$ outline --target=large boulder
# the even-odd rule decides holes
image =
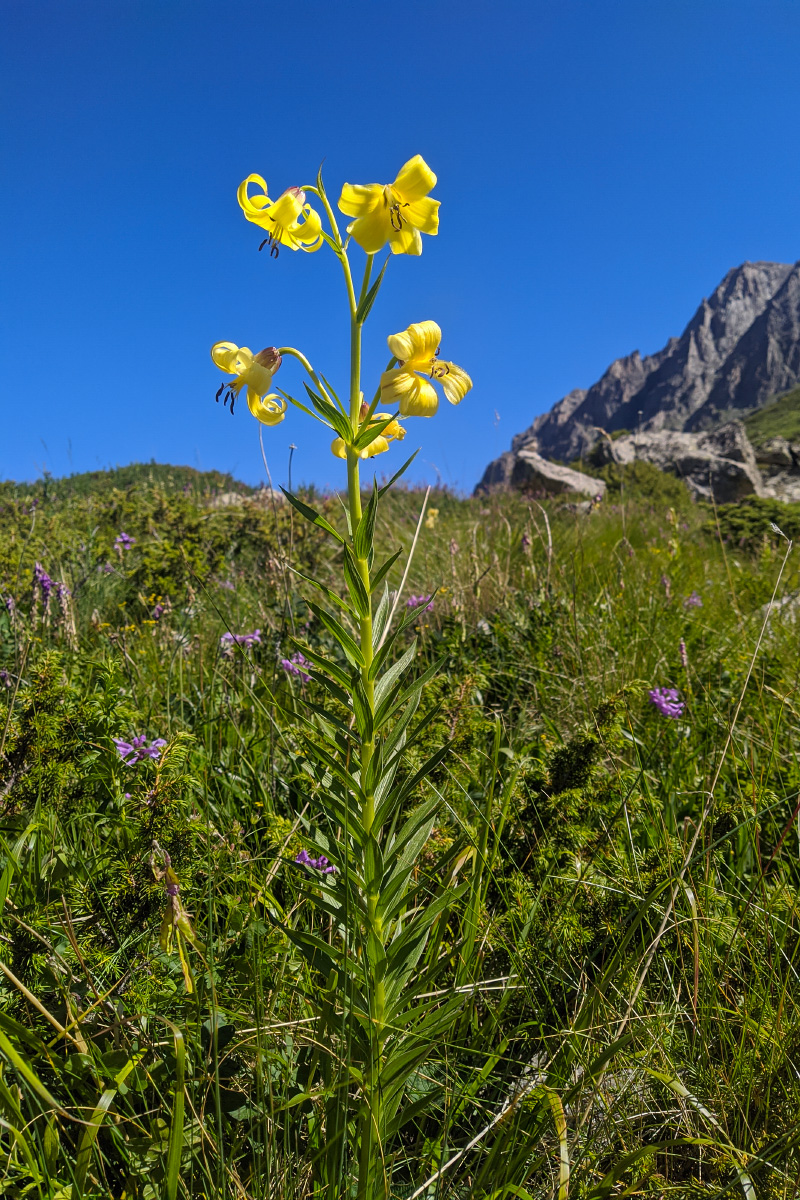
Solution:
[[[764,495],[764,484],[756,463],[755,453],[741,422],[733,421],[713,431],[701,434],[666,430],[641,432],[620,437],[610,444],[616,462],[629,463],[639,460],[650,462],[662,471],[670,472],[684,480],[694,496],[722,503],[734,502],[751,495]]]
[[[606,486],[604,482],[574,469],[551,462],[532,449],[524,448],[517,452],[509,451],[490,463],[476,489],[476,494],[485,494],[497,491],[518,490],[554,495],[569,493],[593,496],[604,494]]]

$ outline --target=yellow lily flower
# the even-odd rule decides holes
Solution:
[[[395,417],[368,446],[358,452],[358,456],[361,460],[373,457],[389,450],[391,440],[404,440],[406,431]],[[340,459],[347,459],[347,445],[341,437],[337,437],[331,444],[331,452]],[[391,417],[390,413],[375,413],[368,424],[373,425],[380,423]]]
[[[311,253],[322,245],[321,218],[305,201],[305,193],[298,187],[289,188],[275,201],[270,200],[266,182],[259,174],[250,174],[240,185],[237,192],[237,198],[247,220],[267,231],[268,236],[259,247],[259,251],[266,243],[271,245],[270,255],[277,258],[281,244],[294,250],[301,249]],[[262,193],[249,194],[249,186],[253,182],[262,189]]]
[[[375,253],[388,243],[393,254],[419,255],[422,251],[421,233],[435,235],[438,231],[438,210],[441,202],[430,199],[428,195],[437,182],[437,178],[420,155],[416,155],[403,166],[392,184],[353,185],[345,183],[337,205],[345,215],[356,218],[346,229],[367,253]]]
[[[248,347],[239,347],[229,342],[215,343],[211,350],[212,359],[219,370],[237,377],[221,385],[216,395],[217,402],[225,391],[225,406],[230,398],[232,414],[235,400],[243,387],[247,387],[246,398],[251,414],[262,423],[269,426],[276,425],[283,420],[286,410],[286,401],[278,395],[269,393],[274,373],[279,369],[282,360],[275,347],[269,347],[254,356]]]
[[[440,383],[449,402],[457,405],[472,387],[472,381],[468,374],[454,363],[438,360],[438,355],[441,338],[441,328],[433,321],[423,321],[409,326],[407,331],[388,337],[389,349],[400,365],[382,374],[380,383],[382,401],[387,404],[399,403],[401,417],[415,416],[432,417],[438,411],[439,396],[427,377]]]

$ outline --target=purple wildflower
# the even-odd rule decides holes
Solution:
[[[39,562],[36,562],[33,573],[34,583],[34,587],[38,586],[40,588],[43,602],[47,605],[50,594],[54,586],[53,581]]]
[[[689,609],[703,606],[703,602],[696,590],[683,600],[683,606],[685,609]]]
[[[295,858],[295,862],[300,865],[304,865],[319,871],[324,875],[335,873],[337,868],[331,864],[326,856],[321,855],[316,859],[312,858],[305,849],[301,849]]]
[[[235,644],[242,646],[246,649],[250,649],[254,645],[261,644],[261,629],[255,629],[252,633],[236,635],[229,631],[222,635],[220,639],[220,643],[224,648],[231,647]]]
[[[224,580],[217,580],[219,586],[227,590],[234,591],[235,589],[235,584],[229,579]]]
[[[11,688],[12,684],[10,673],[3,668],[0,672],[0,686],[7,688]]]
[[[121,550],[126,549],[135,543],[136,539],[132,537],[122,530],[116,538],[114,542],[115,547]]]
[[[158,620],[162,616],[165,610],[165,606],[161,604],[156,604],[152,612],[152,620]]]
[[[289,659],[284,658],[280,660],[280,666],[289,674],[299,677],[302,682],[310,682],[311,676],[305,672],[302,668],[309,665],[302,653],[297,652]]]
[[[422,607],[425,610],[430,610],[434,607],[432,595],[418,595],[412,594],[408,599],[406,603],[408,609],[414,609]]]
[[[133,737],[131,743],[117,738],[112,739],[123,762],[128,766],[134,766],[147,758],[156,759],[160,757],[162,748],[168,743],[162,738],[154,739],[148,747],[146,737],[142,735]]]
[[[686,704],[679,699],[679,692],[673,688],[660,688],[651,689],[648,694],[651,701],[663,716],[675,719],[682,715]]]
[[[13,616],[16,607],[14,598],[10,595],[4,596],[4,604],[9,614]]]

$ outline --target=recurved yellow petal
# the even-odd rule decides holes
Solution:
[[[422,199],[429,193],[436,184],[438,178],[430,169],[421,156],[417,154],[405,163],[398,173],[393,186],[402,196],[403,200],[411,202]]]
[[[388,337],[388,346],[393,356],[403,363],[411,361],[427,361],[433,359],[441,342],[442,334],[437,322],[427,320],[410,325],[405,331]]]
[[[251,414],[262,423],[268,426],[274,426],[278,424],[284,419],[287,407],[285,399],[276,394],[271,394],[264,396],[259,395],[255,389],[249,386],[247,392],[247,401]]]
[[[434,375],[441,384],[446,397],[451,404],[458,405],[473,385],[470,376],[453,362],[437,362]]]
[[[331,451],[335,457],[345,460],[347,456],[347,448],[345,442],[341,437],[336,437],[331,444]]]
[[[246,219],[265,228],[265,219],[262,211],[264,207],[271,204],[268,193],[266,181],[259,174],[251,174],[240,184],[237,190],[237,199]],[[251,197],[249,193],[249,186],[252,182],[262,189],[262,194],[256,193]]]
[[[410,224],[414,226],[423,233],[434,235],[438,233],[438,226],[439,222],[438,213],[440,202],[427,197],[409,204],[404,212]]]

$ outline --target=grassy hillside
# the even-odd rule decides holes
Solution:
[[[764,501],[710,511],[693,504],[683,486],[637,463],[590,513],[561,500],[432,494],[406,581],[399,560],[387,577],[404,612],[411,597],[436,595],[419,622],[418,664],[444,660],[444,675],[424,690],[418,760],[449,744],[449,752],[410,806],[437,794],[442,802],[419,879],[420,895],[453,896],[418,967],[459,1006],[460,1020],[403,1097],[412,1117],[387,1162],[392,1197],[408,1199],[446,1163],[449,1168],[418,1195],[439,1200],[611,1195],[793,1197],[800,1194],[800,879],[797,615],[800,563],[781,533],[800,531],[797,509]],[[312,845],[318,784],[309,771],[297,709],[305,699],[329,722],[351,720],[293,660],[298,639],[331,654],[331,636],[309,610],[303,573],[337,580],[333,546],[285,505],[265,508],[230,478],[152,464],[28,486],[0,484],[0,1194],[54,1200],[169,1197],[346,1200],[318,1183],[318,1160],[331,1139],[332,1065],[347,1045],[315,1036],[333,989],[285,930],[309,930],[298,852]],[[377,521],[380,557],[412,546],[425,493],[403,490],[389,495]],[[180,955],[160,940],[166,893],[154,865],[168,851],[197,940]],[[335,497],[314,500],[327,520],[341,527],[343,510]],[[242,492],[242,504],[213,508],[214,490]],[[115,745],[145,738],[137,763]],[[437,1101],[415,1122],[413,1106],[434,1090]],[[310,929],[324,944],[333,918]]]
[[[755,446],[759,446],[769,439],[780,436],[794,442],[800,441],[800,387],[797,387],[753,413],[745,419],[744,423],[751,441]]]

